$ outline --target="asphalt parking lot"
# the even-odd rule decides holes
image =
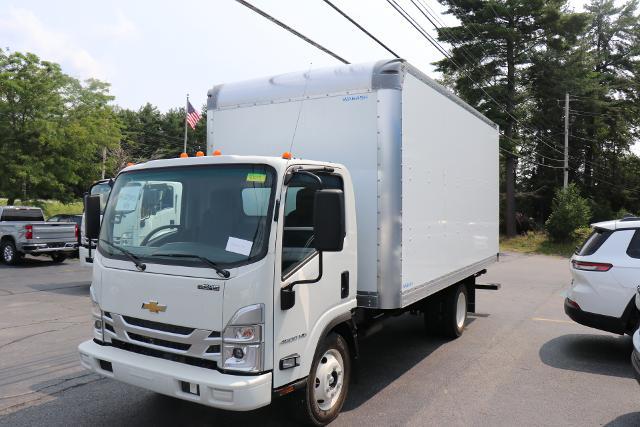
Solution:
[[[511,426],[515,425],[612,426],[640,426],[640,387],[634,379],[629,359],[632,348],[631,339],[594,330],[575,324],[565,316],[562,308],[563,294],[569,280],[568,261],[562,258],[506,254],[481,280],[503,284],[500,292],[480,291],[477,304],[478,314],[470,316],[463,338],[449,342],[425,336],[420,317],[405,315],[388,320],[381,332],[363,340],[359,380],[353,384],[343,412],[334,425],[446,425]],[[99,377],[81,369],[75,347],[90,336],[89,293],[90,272],[82,269],[76,260],[57,265],[45,260],[29,259],[26,264],[16,267],[0,266],[0,425],[248,425],[290,425],[285,401],[248,413],[228,413],[169,398]]]

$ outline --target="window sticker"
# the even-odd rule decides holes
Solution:
[[[252,248],[253,242],[233,237],[229,237],[225,250],[228,252],[231,252],[247,256],[249,256]]]
[[[251,182],[264,183],[266,180],[266,174],[258,173],[248,173],[246,180],[246,182]]]

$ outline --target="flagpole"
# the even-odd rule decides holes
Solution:
[[[188,110],[189,98],[189,94],[187,94],[186,99],[185,110],[184,129],[184,146],[183,153],[187,153],[187,124]]]

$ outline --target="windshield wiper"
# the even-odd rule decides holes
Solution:
[[[146,264],[142,263],[138,257],[129,251],[104,239],[99,239],[99,241],[108,245],[118,250],[126,256],[135,264],[136,268],[140,271],[146,271]]]
[[[229,271],[220,267],[212,261],[204,257],[197,255],[192,254],[174,253],[152,253],[151,256],[159,256],[181,258],[192,258],[197,259],[206,264],[215,270],[221,277],[227,278],[231,277]]]

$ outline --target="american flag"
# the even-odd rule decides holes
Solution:
[[[187,114],[186,119],[188,123],[192,128],[193,129],[195,129],[197,122],[200,120],[201,116],[199,112],[194,109],[194,108],[189,101],[187,104]]]

